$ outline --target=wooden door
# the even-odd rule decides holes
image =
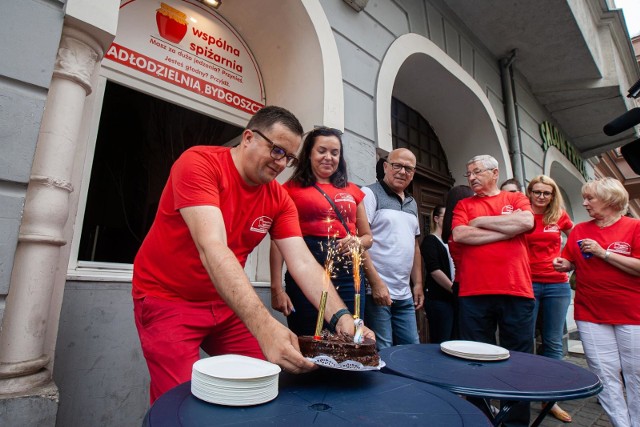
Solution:
[[[421,242],[424,237],[429,233],[431,214],[436,205],[444,205],[444,198],[451,185],[447,182],[443,182],[440,180],[433,179],[417,171],[412,184],[411,192],[417,203],[421,234],[419,241]],[[416,312],[416,317],[420,342],[425,343],[429,343],[428,328],[428,323],[424,307]],[[423,260],[423,280],[426,273]]]

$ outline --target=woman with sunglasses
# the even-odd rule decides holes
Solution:
[[[291,179],[283,185],[296,205],[305,242],[320,264],[324,266],[328,253],[334,254],[332,282],[351,313],[355,313],[355,290],[353,274],[352,249],[361,254],[372,245],[373,240],[363,203],[364,194],[359,187],[348,181],[346,164],[343,151],[342,134],[338,129],[321,127],[313,130],[306,136],[299,157],[299,161]],[[309,302],[289,273],[285,274],[285,289],[282,288],[282,273],[283,259],[276,246],[272,244],[270,260],[271,274],[272,307],[287,316],[289,328],[298,335],[314,335],[318,310]],[[360,319],[364,314],[364,270],[358,287],[360,295]]]
[[[540,324],[543,348],[542,355],[550,358],[563,359],[563,344],[562,340],[567,311],[571,301],[571,291],[567,274],[556,271],[553,266],[553,260],[560,255],[562,240],[561,232],[568,236],[574,225],[564,209],[563,200],[558,187],[553,179],[544,175],[539,175],[531,180],[527,188],[527,192],[534,214],[535,226],[532,232],[525,235],[528,244],[532,279],[535,298],[534,317],[534,325],[538,324],[537,319],[539,312],[542,317]],[[571,416],[556,404],[551,408],[550,413],[556,418],[564,422],[572,422]],[[535,335],[535,330],[531,332]]]

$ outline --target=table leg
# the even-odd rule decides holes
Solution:
[[[531,427],[536,427],[540,425],[540,424],[549,412],[556,402],[549,402],[541,408],[541,412],[531,425]]]
[[[499,426],[503,420],[504,418],[510,410],[515,404],[520,403],[517,401],[500,401],[501,407],[499,411],[495,416],[492,421],[493,425],[495,426]]]

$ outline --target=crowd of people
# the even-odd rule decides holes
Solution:
[[[498,186],[501,168],[494,157],[478,155],[466,163],[467,184],[453,187],[431,213],[429,234],[421,235],[417,202],[407,190],[415,175],[418,160],[408,148],[395,149],[377,164],[377,182],[361,187],[348,180],[341,131],[320,126],[305,134],[297,118],[286,109],[269,105],[256,113],[243,130],[240,143],[234,147],[202,146],[190,148],[175,162],[160,200],[157,216],[135,259],[133,282],[134,316],[151,379],[150,402],[169,389],[190,379],[192,366],[201,349],[210,355],[233,353],[269,360],[288,372],[303,373],[317,368],[300,354],[296,336],[315,334],[322,292],[327,292],[323,329],[354,335],[354,317],[365,320],[364,336],[375,340],[378,348],[419,342],[416,316],[424,305],[430,343],[460,339],[496,344],[513,351],[533,353],[536,329],[540,330],[543,356],[561,360],[564,353],[562,340],[571,294],[568,272],[575,276],[575,316],[589,368],[601,378],[604,388],[598,399],[616,427],[640,425],[640,221],[626,216],[629,195],[617,179],[605,178],[587,182],[582,189],[583,205],[593,219],[575,226],[564,207],[561,190],[552,178],[540,174],[525,186],[513,178]],[[286,315],[288,328],[273,317],[257,295],[243,270],[248,254],[270,234],[271,306]],[[529,425],[529,402],[515,403],[502,422],[505,426]],[[556,418],[569,423],[572,417],[555,404],[550,410]],[[294,168],[290,179],[281,186],[275,179],[287,167]]]

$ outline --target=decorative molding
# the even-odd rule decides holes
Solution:
[[[358,12],[360,12],[364,10],[369,0],[343,0],[344,2]]]
[[[85,89],[87,96],[91,93],[92,89],[91,84],[91,77],[95,69],[97,62],[103,57],[103,51],[95,41],[88,35],[71,27],[65,27],[62,36],[54,66],[54,76],[74,81]]]
[[[30,182],[35,184],[39,184],[46,187],[53,187],[64,190],[70,193],[74,191],[72,183],[67,180],[45,176],[35,175],[30,176]]]
[[[50,359],[46,354],[31,360],[9,363],[0,363],[0,379],[13,378],[31,374],[39,371],[49,363]]]

